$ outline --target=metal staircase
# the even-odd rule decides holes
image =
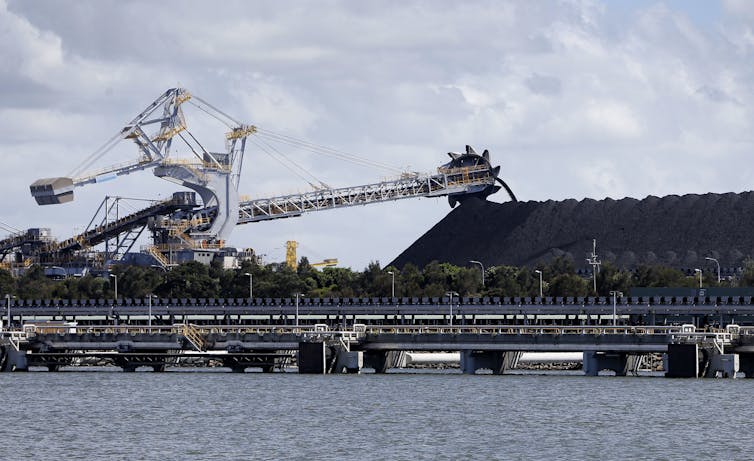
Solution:
[[[170,261],[160,252],[159,248],[153,245],[146,247],[146,251],[157,260],[160,265],[164,268],[170,265]]]
[[[181,335],[188,340],[191,345],[198,351],[201,352],[205,351],[207,346],[206,342],[199,331],[194,325],[190,324],[181,324]]]

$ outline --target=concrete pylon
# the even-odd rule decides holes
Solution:
[[[405,352],[401,351],[365,351],[363,355],[363,366],[366,367],[373,368],[376,373],[386,373],[389,368],[405,367]]]
[[[28,371],[28,366],[26,354],[26,351],[21,350],[21,351],[15,349],[11,347],[6,347],[5,354],[5,362],[2,371],[12,372],[19,371]]]
[[[739,353],[739,371],[743,373],[746,378],[754,378],[754,353]]]
[[[633,371],[638,364],[638,358],[630,354],[618,352],[608,352],[584,351],[583,356],[583,368],[585,376],[598,376],[599,372],[606,369],[615,372],[616,376],[626,376],[629,371]]]
[[[522,352],[518,351],[472,351],[461,351],[460,362],[461,371],[465,374],[475,374],[478,369],[490,369],[495,375],[503,374],[507,371],[516,367],[521,356]]]
[[[699,349],[697,344],[669,344],[668,347],[665,376],[673,378],[697,378],[699,375]]]
[[[298,352],[298,372],[301,374],[325,374],[327,371],[327,348],[324,342],[320,341],[318,342],[300,342]]]
[[[362,351],[349,351],[342,347],[337,347],[334,353],[336,357],[334,368],[329,372],[334,373],[360,373],[360,372],[364,365],[364,355]]]
[[[705,376],[713,378],[717,377],[726,378],[735,378],[737,373],[740,369],[739,354],[725,354],[713,353],[710,357]]]

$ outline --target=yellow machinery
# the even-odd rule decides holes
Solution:
[[[286,241],[286,265],[293,270],[296,270],[298,266],[297,252],[298,242],[296,241]],[[334,258],[328,258],[320,262],[314,263],[310,263],[311,266],[316,268],[327,267],[332,267],[338,265],[338,259]]]
[[[338,263],[338,259],[334,258],[327,258],[329,259],[324,259],[323,261],[316,263],[309,264],[313,267],[332,267],[337,265]]]
[[[297,253],[298,241],[286,241],[286,265],[293,270],[296,270],[298,265],[297,258]]]

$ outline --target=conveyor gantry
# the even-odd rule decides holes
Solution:
[[[64,241],[53,243],[42,249],[42,255],[63,254],[94,246],[134,228],[145,226],[150,218],[169,214],[177,210],[185,210],[193,208],[196,204],[192,194],[181,192],[176,194],[170,199],[158,202],[148,207],[114,221],[95,227]]]
[[[312,192],[246,201],[240,203],[238,224],[242,224],[281,218],[299,216],[307,212],[347,207],[409,198],[450,196],[472,194],[484,189],[493,187],[497,176],[487,167],[482,165],[475,167],[469,167],[442,169],[435,175],[413,175],[395,180],[353,187],[323,189]]]

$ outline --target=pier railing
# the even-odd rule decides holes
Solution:
[[[417,325],[369,325],[357,324],[350,328],[339,330],[330,330],[320,325],[304,326],[256,325],[192,325],[187,331],[187,324],[152,326],[128,325],[106,325],[66,326],[25,324],[24,331],[28,334],[86,334],[177,335],[190,336],[194,341],[211,334],[223,335],[232,334],[272,334],[336,336],[343,337],[353,340],[364,335],[400,334],[415,335],[547,335],[551,336],[580,335],[598,336],[605,335],[669,335],[679,339],[690,338],[714,337],[728,341],[738,335],[754,335],[754,327],[738,327],[734,329],[697,329],[690,325],[672,326],[659,325],[639,326],[558,326],[554,325],[538,326],[515,325],[501,326],[487,325],[483,326]]]

